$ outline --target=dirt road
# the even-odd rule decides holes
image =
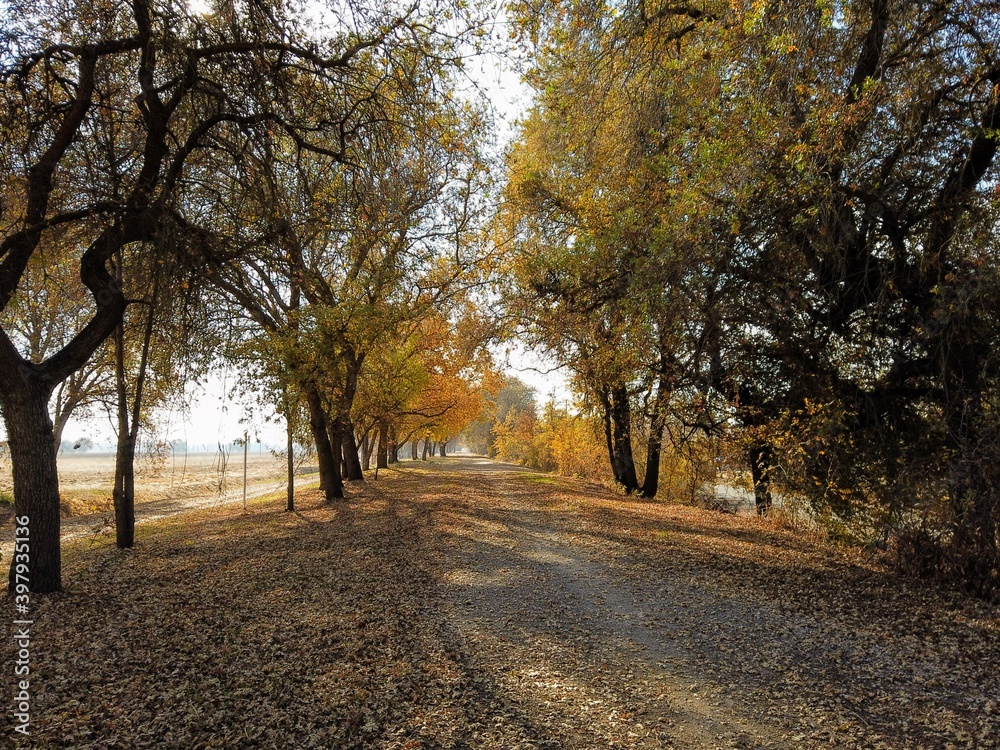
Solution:
[[[535,474],[469,472],[472,467],[456,461],[456,473],[439,477],[425,537],[435,548],[446,590],[448,618],[469,661],[530,724],[532,738],[561,747],[749,748],[754,747],[997,747],[1000,736],[998,655],[995,611],[945,594],[922,596],[883,572],[858,566],[848,557],[757,521],[674,506],[626,501],[586,485]]]

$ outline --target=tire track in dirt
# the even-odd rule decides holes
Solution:
[[[458,461],[400,474],[400,490],[411,497],[442,584],[441,611],[467,670],[530,728],[528,747],[603,748],[841,748],[998,747],[997,648],[995,609],[960,595],[904,584],[885,571],[861,568],[832,549],[753,519],[736,519],[689,508],[627,500],[581,482]]]
[[[462,651],[467,654],[472,668],[492,676],[493,689],[529,717],[544,747],[727,748],[790,747],[788,729],[773,717],[754,717],[721,704],[703,689],[703,677],[680,672],[674,664],[686,665],[691,658],[641,600],[637,592],[598,555],[573,539],[572,511],[543,498],[525,476],[492,473],[488,475],[464,475],[453,484],[443,481],[433,514],[433,537],[445,542],[438,555],[447,589],[447,617]]]

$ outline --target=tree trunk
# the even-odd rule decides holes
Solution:
[[[366,432],[362,438],[361,451],[362,467],[363,471],[370,471],[371,450],[369,432]]]
[[[384,422],[379,422],[378,427],[378,444],[377,451],[376,468],[388,468],[388,425]]]
[[[631,420],[629,400],[626,388],[618,385],[611,393],[611,419],[613,427],[614,457],[619,469],[620,482],[628,495],[636,492],[639,488],[633,457],[631,438]]]
[[[346,463],[343,452],[344,432],[342,424],[337,417],[332,417],[327,413],[326,420],[331,450],[336,471],[335,481],[339,484],[342,493],[336,497],[343,497],[343,484],[346,473]]]
[[[291,512],[295,511],[294,488],[294,475],[295,471],[294,454],[294,425],[291,415],[292,407],[286,393],[286,445],[287,467],[287,494],[286,511]]]
[[[647,443],[647,456],[644,479],[640,495],[646,498],[655,498],[658,490],[663,434],[665,426],[667,405],[671,389],[668,366],[669,361],[661,338],[661,352],[659,362],[659,374],[651,419],[650,431]]]
[[[398,463],[398,445],[396,435],[396,429],[394,425],[390,425],[388,432],[388,463]]]
[[[285,385],[283,389],[283,398],[285,410],[286,422],[287,485],[286,492],[286,511],[291,513],[295,511],[294,484],[295,465],[294,460],[294,441],[295,421],[299,411],[299,403],[293,399],[289,386]],[[290,280],[289,312],[293,312],[299,309],[301,300],[301,291],[297,274],[292,274]],[[298,319],[294,314],[290,314],[287,319],[293,334],[298,331]]]
[[[429,439],[425,438],[423,442],[423,448],[421,460],[427,461],[428,457]]]
[[[160,295],[161,267],[157,266],[150,295],[147,301],[141,350],[130,416],[129,411],[125,364],[124,320],[115,328],[114,339],[116,355],[116,373],[118,396],[119,424],[113,499],[115,513],[116,543],[119,548],[130,548],[134,545],[135,503],[134,460],[155,318]],[[120,253],[116,271],[119,275],[118,284],[122,283],[120,276],[122,263]]]
[[[29,551],[27,581],[30,592],[47,593],[61,590],[60,525],[60,504],[56,454],[52,451],[53,428],[48,409],[51,390],[41,379],[24,370],[22,382],[3,394],[2,403],[12,467],[15,514],[15,525],[28,527]],[[9,593],[14,594],[17,582],[24,583],[24,579],[16,579],[16,564],[12,563],[9,576]]]
[[[118,439],[116,455],[116,464],[113,494],[113,501],[115,516],[116,545],[121,549],[131,548],[134,544],[135,511],[134,498],[134,460],[136,443],[134,435],[128,432]]]
[[[773,464],[773,450],[771,446],[765,443],[755,443],[749,448],[748,459],[750,465],[753,483],[757,515],[764,516],[768,514],[772,506],[772,497],[770,489],[771,475]]]
[[[326,502],[331,502],[335,499],[343,497],[343,487],[339,468],[339,460],[335,460],[335,456],[329,440],[326,422],[326,417],[319,394],[315,389],[308,389],[307,394],[307,400],[310,416],[310,426],[316,446],[321,484],[321,488],[325,491]]]
[[[612,431],[611,406],[609,391],[605,388],[599,389],[599,396],[602,408],[602,420],[609,461],[611,466],[614,480],[617,484],[622,484],[620,469],[615,452]]]
[[[325,420],[327,431],[329,441],[334,458],[338,468],[338,472],[343,479],[344,476],[343,455],[340,434],[335,430],[334,419],[328,412],[325,412]]]
[[[120,548],[131,548],[134,543],[134,470],[135,436],[131,428],[128,400],[127,378],[124,360],[124,324],[118,326],[114,335],[116,388],[117,394],[117,437],[115,471],[113,483],[113,503],[115,518],[116,545]]]
[[[440,442],[439,448],[440,452],[440,457],[446,457],[446,450],[447,440]]]
[[[418,450],[419,440],[413,440],[410,445],[411,449],[411,460],[418,460]]]
[[[349,419],[344,429],[343,444],[343,451],[347,468],[345,475],[346,479],[350,481],[364,481],[364,475],[355,434],[354,425]]]

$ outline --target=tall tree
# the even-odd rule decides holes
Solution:
[[[224,165],[208,165],[204,191],[226,195],[213,233],[202,234],[200,251],[210,264],[212,282],[250,322],[245,334],[263,345],[257,352],[275,360],[277,376],[305,400],[327,500],[343,497],[344,469],[349,479],[363,478],[351,411],[366,358],[459,289],[479,254],[474,240],[486,174],[480,142],[488,124],[479,104],[460,98],[454,78],[457,56],[464,53],[465,34],[440,33],[417,12],[405,23],[409,33],[387,38],[379,54],[364,55],[356,61],[354,88],[349,92],[350,118],[326,149],[305,154],[285,133],[248,133],[229,143]]]
[[[233,130],[280,129],[305,150],[316,133],[348,136],[351,111],[335,95],[316,97],[317,91],[346,92],[356,58],[373,50],[402,26],[403,18],[382,16],[374,21],[360,11],[325,40],[305,35],[292,8],[263,0],[242,6],[220,1],[209,16],[192,15],[180,4],[134,0],[130,3],[53,1],[40,4],[14,1],[0,20],[3,49],[0,55],[0,174],[3,193],[0,244],[0,309],[6,308],[22,283],[29,261],[53,238],[68,234],[76,238],[79,277],[94,299],[91,317],[64,346],[39,363],[27,360],[7,331],[0,331],[0,398],[11,451],[16,512],[30,519],[32,542],[31,590],[45,592],[60,589],[58,480],[47,405],[54,389],[88,362],[121,322],[128,301],[108,268],[112,258],[128,246],[154,246],[169,225],[187,230],[212,215],[207,204],[184,202],[184,193],[198,177],[187,169],[197,154],[216,148]],[[113,133],[113,151],[93,136],[98,132]],[[343,139],[335,149],[323,148],[338,159],[343,152]]]
[[[705,427],[741,424],[760,508],[766,509],[777,462],[788,491],[810,498],[819,514],[876,519],[902,533],[918,517],[932,530],[918,542],[924,562],[978,592],[993,597],[998,590],[998,485],[990,446],[995,445],[995,359],[982,344],[995,336],[996,265],[993,261],[998,101],[998,16],[994,4],[977,0],[905,3],[862,0],[830,3],[551,3],[538,18],[523,13],[525,36],[539,51],[530,78],[541,92],[514,165],[543,165],[521,171],[517,179],[534,206],[516,230],[547,242],[546,232],[562,232],[563,256],[632,257],[656,286],[693,291],[688,324],[666,340],[684,378],[672,386],[701,390]],[[628,284],[612,295],[616,307],[642,297],[627,264],[604,264]],[[635,237],[625,218],[638,207],[638,253],[625,250]],[[545,88],[554,75],[565,84]],[[611,251],[595,256],[603,240]]]

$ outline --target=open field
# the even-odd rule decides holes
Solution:
[[[32,599],[32,747],[59,748],[513,748],[983,748],[1000,748],[1000,614],[996,608],[952,592],[911,584],[864,558],[750,516],[725,515],[686,506],[626,500],[584,483],[466,458],[452,458],[385,471],[378,480],[350,486],[347,501],[325,506],[315,490],[300,493],[298,513],[284,513],[281,494],[250,501],[248,514],[232,503],[174,515],[140,526],[135,550],[117,551],[109,534],[69,542],[64,569],[66,592]],[[11,737],[11,716],[0,715],[0,736]],[[9,666],[14,646],[4,638],[0,658]]]
[[[176,499],[201,498],[230,499],[234,496],[242,496],[243,456],[238,447],[234,447],[233,452],[225,459],[217,453],[197,453],[163,458],[139,456],[136,463],[136,504]],[[57,458],[64,517],[111,511],[111,496],[115,459],[114,454],[62,454]],[[253,450],[247,456],[248,493],[259,494],[262,484],[271,487],[284,479],[285,459]],[[11,493],[10,459],[0,462],[0,491]]]
[[[187,510],[216,507],[243,501],[243,455],[235,450],[224,463],[217,454],[201,453],[164,460],[138,459],[136,469],[136,523],[140,525]],[[58,460],[62,514],[62,534],[64,538],[96,535],[113,525],[112,490],[115,458],[109,454],[59,455]],[[265,453],[250,452],[247,461],[247,497],[252,498],[282,490],[286,484],[284,459]],[[10,524],[13,513],[12,504],[0,505],[0,529],[4,530],[0,543],[0,560],[7,561],[14,545]],[[11,497],[10,460],[0,463],[0,491]],[[297,483],[307,486],[316,482],[315,470],[309,466],[301,466]]]

